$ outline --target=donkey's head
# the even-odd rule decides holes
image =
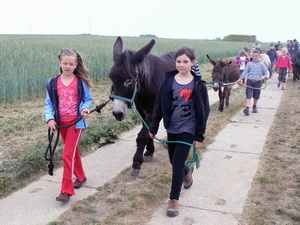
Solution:
[[[212,65],[213,65],[212,74],[212,80],[214,84],[213,88],[215,92],[216,91],[219,89],[220,85],[224,85],[221,83],[224,82],[224,69],[232,63],[232,61],[226,59],[222,59],[217,61],[212,60],[207,54],[207,57]]]
[[[114,45],[113,56],[114,64],[111,69],[109,76],[112,81],[112,91],[114,95],[130,99],[133,97],[138,74],[138,67],[155,44],[155,40],[152,40],[145,46],[136,52],[129,50],[125,50],[123,53],[123,45],[121,37],[118,37]],[[114,100],[113,114],[117,120],[121,121],[125,118],[127,113],[127,109],[130,103],[118,99]]]

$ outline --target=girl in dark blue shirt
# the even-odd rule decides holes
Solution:
[[[210,110],[206,85],[199,75],[195,74],[191,69],[196,62],[193,49],[189,47],[183,47],[177,51],[175,57],[177,70],[166,73],[166,76],[157,96],[153,112],[152,122],[150,126],[150,137],[153,138],[158,129],[160,120],[164,118],[164,125],[167,130],[168,136],[168,141],[180,141],[192,144],[193,143],[199,148],[204,139],[204,135],[208,116]],[[185,144],[169,143],[168,148],[169,158],[172,165],[172,183],[169,204],[168,202],[167,216],[173,217],[178,215],[179,211],[179,207],[178,202],[182,185],[187,189],[191,187],[193,183],[192,175],[194,167],[185,165],[189,152],[190,146]]]

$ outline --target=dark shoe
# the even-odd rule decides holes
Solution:
[[[194,166],[189,166],[189,170],[187,175],[184,176],[183,185],[185,189],[188,189],[192,186],[193,182],[192,174],[194,169]]]
[[[84,178],[84,180],[80,182],[77,178],[76,181],[74,183],[74,188],[77,189],[81,188],[81,186],[82,186],[85,181],[86,183],[87,178]]]
[[[277,86],[279,89],[280,85],[280,82],[278,82]]]
[[[56,197],[56,201],[67,202],[69,201],[71,195],[67,194],[69,193],[61,192],[59,196]]]
[[[253,107],[252,113],[253,112],[254,113],[258,113],[257,107]]]
[[[167,214],[167,216],[172,217],[174,217],[178,215],[179,213],[179,207],[178,200],[174,199],[170,199],[168,203]]]
[[[246,116],[250,115],[249,114],[249,108],[246,107],[243,111]]]

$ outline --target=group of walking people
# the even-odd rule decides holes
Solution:
[[[172,166],[172,182],[167,211],[167,216],[173,217],[178,215],[179,211],[179,199],[182,186],[188,190],[193,184],[192,174],[194,169],[193,165],[186,164],[190,149],[190,145],[194,144],[198,149],[205,138],[206,123],[210,109],[207,90],[205,83],[201,77],[200,72],[193,49],[189,47],[182,47],[176,52],[175,61],[176,70],[167,72],[156,99],[152,121],[149,132],[149,138],[154,138],[159,126],[160,120],[164,118],[164,124],[167,131],[168,141],[174,141],[168,147],[169,159]],[[92,82],[88,70],[85,66],[79,53],[74,49],[63,49],[58,56],[60,71],[59,75],[49,80],[46,86],[47,91],[45,105],[46,122],[49,129],[53,132],[57,129],[57,125],[62,126],[70,125],[82,117],[76,124],[66,128],[60,128],[60,132],[64,143],[64,147],[62,156],[63,162],[63,175],[60,193],[56,198],[57,201],[68,202],[71,196],[75,194],[74,189],[79,189],[87,181],[87,177],[83,168],[79,149],[78,145],[82,130],[88,126],[87,119],[90,115],[90,111],[93,101],[91,93]],[[76,180],[72,181],[75,175]],[[189,145],[182,143],[187,142]]]
[[[245,82],[246,86],[246,106],[243,111],[245,115],[249,116],[249,110],[252,97],[253,99],[252,113],[258,113],[257,105],[260,95],[261,87],[264,80],[272,77],[273,71],[278,72],[278,80],[277,87],[284,91],[288,72],[292,70],[292,65],[290,56],[293,52],[298,51],[298,44],[296,39],[292,40],[287,47],[282,47],[280,40],[276,45],[270,44],[269,49],[263,50],[258,40],[255,41],[248,56],[249,49],[246,45],[237,55],[235,60],[238,65],[240,72],[240,79],[236,82],[240,84]]]

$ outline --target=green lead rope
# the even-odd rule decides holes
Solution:
[[[174,143],[185,144],[190,146],[193,147],[193,156],[191,160],[186,163],[187,166],[191,166],[194,162],[196,165],[197,170],[200,166],[200,162],[198,154],[196,147],[196,145],[181,141],[168,141],[164,140],[154,137],[154,138],[160,142],[165,143]],[[132,108],[137,114],[143,123],[147,128],[149,131],[149,127],[136,108],[134,104],[132,104]]]
[[[149,127],[136,108],[134,102],[135,97],[137,92],[138,92],[137,83],[136,81],[133,95],[131,99],[111,94],[109,96],[110,99],[117,99],[130,103],[131,108],[135,111],[143,123],[147,128],[149,131]],[[187,166],[189,166],[193,164],[194,162],[196,165],[197,170],[200,166],[200,162],[197,150],[195,144],[191,144],[186,142],[180,141],[168,141],[156,138],[157,137],[153,137],[160,142],[165,143],[176,143],[185,144],[190,146],[193,147],[193,156],[191,160],[186,163]]]

